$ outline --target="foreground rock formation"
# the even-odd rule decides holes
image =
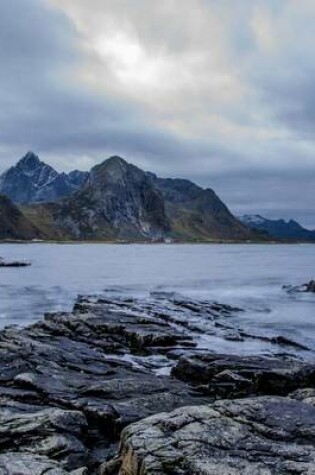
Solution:
[[[27,328],[8,327],[0,332],[0,475],[93,475],[101,473],[109,475],[184,474],[264,474],[288,473],[311,474],[310,461],[314,453],[314,410],[311,405],[315,397],[315,364],[303,361],[303,357],[312,352],[280,336],[268,339],[242,332],[232,320],[241,310],[217,303],[188,300],[177,295],[160,293],[144,299],[102,297],[80,297],[72,313],[58,313],[46,315],[45,319]],[[260,351],[270,356],[248,356],[246,346],[253,341],[262,345]],[[234,354],[218,354],[219,343],[232,349]],[[243,401],[214,402],[219,399],[246,397]],[[118,443],[123,429],[121,452],[118,456]],[[165,411],[177,410],[173,415],[165,415]],[[288,398],[289,393],[293,393],[294,401]],[[256,398],[268,394],[269,398]]]
[[[310,475],[315,473],[315,407],[302,402],[280,397],[264,397],[251,399],[219,401],[211,405],[186,407],[172,412],[159,414],[131,426],[124,431],[122,437],[120,475],[162,475],[166,474],[179,475],[284,475],[292,474]]]

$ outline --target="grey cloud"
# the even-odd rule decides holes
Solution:
[[[213,187],[233,209],[283,209],[286,203],[292,211],[304,209],[311,213],[315,180],[314,99],[315,67],[313,63],[313,41],[311,28],[315,12],[308,0],[298,2],[267,0],[254,2],[246,0],[236,7],[234,0],[182,0],[154,2],[93,0],[93,10],[88,0],[12,0],[0,3],[0,167],[4,169],[30,148],[61,170],[83,165],[88,167],[112,153],[121,154],[138,165],[164,176],[181,176],[193,179],[204,186]],[[168,75],[162,77],[180,80],[183,72],[189,72],[186,81],[165,92],[161,83],[161,91],[133,91],[119,81],[109,63],[92,52],[88,44],[88,33],[99,28],[101,33],[118,29],[138,39],[149,59],[160,58],[165,62]],[[276,45],[262,45],[253,24],[253,18],[265,13]],[[92,72],[99,81],[96,88],[82,81],[81,72]],[[221,76],[228,86],[221,86]]]

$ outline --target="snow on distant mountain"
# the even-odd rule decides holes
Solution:
[[[249,228],[265,232],[270,236],[278,239],[293,240],[311,241],[315,241],[315,232],[304,228],[296,221],[292,219],[287,221],[283,219],[274,220],[266,218],[258,214],[247,214],[239,217],[240,221],[247,225]]]

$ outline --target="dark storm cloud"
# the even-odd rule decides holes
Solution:
[[[163,0],[154,3],[142,0],[93,0],[93,8],[88,0],[11,0],[0,4],[0,168],[4,169],[29,149],[33,149],[59,169],[88,168],[111,153],[121,154],[138,165],[162,175],[190,177],[204,186],[213,187],[235,210],[278,209],[307,210],[307,216],[311,213],[315,175],[314,99],[315,65],[313,58],[313,23],[315,19],[315,6],[313,1],[244,0],[235,8],[235,1],[193,0]]]

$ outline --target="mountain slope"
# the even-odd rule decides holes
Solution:
[[[55,201],[63,197],[68,196],[76,191],[83,183],[87,177],[87,173],[83,172],[75,171],[69,174],[63,173],[59,174],[55,169],[41,161],[33,152],[28,152],[16,165],[10,168],[0,176],[0,193],[9,197],[13,202],[21,204]]]
[[[42,237],[40,232],[23,214],[6,196],[0,195],[0,239],[3,240],[29,240]]]
[[[180,239],[197,240],[207,240],[216,239],[233,240],[255,239],[258,237],[232,215],[226,206],[211,189],[203,189],[188,180],[178,179],[166,179],[158,178],[154,175],[150,174],[152,181],[162,194],[165,201],[166,213],[170,222],[173,236]]]
[[[26,209],[27,216],[45,233],[56,239],[103,240],[158,240],[166,238],[195,241],[259,239],[259,235],[239,222],[211,189],[204,190],[188,180],[162,179],[143,171],[119,157],[115,156],[106,160],[92,169],[87,180],[79,190],[69,197],[57,202],[33,206]]]
[[[163,197],[159,191],[155,189],[146,173],[133,165],[129,164],[119,157],[112,157],[91,170],[87,181],[82,188],[70,197],[57,203],[46,204],[36,208],[35,214],[42,214],[47,231],[49,224],[49,215],[52,222],[51,232],[58,229],[60,233],[76,239],[114,240],[119,239],[162,239],[169,231],[169,224],[165,213]],[[34,220],[34,207],[32,211]],[[31,211],[27,210],[30,216]]]
[[[268,219],[260,215],[245,215],[240,217],[240,220],[245,224],[252,229],[262,231],[266,233],[270,236],[275,238],[289,240],[315,241],[315,231],[311,231],[304,228],[297,222],[293,220],[286,221],[282,219],[274,220]]]

